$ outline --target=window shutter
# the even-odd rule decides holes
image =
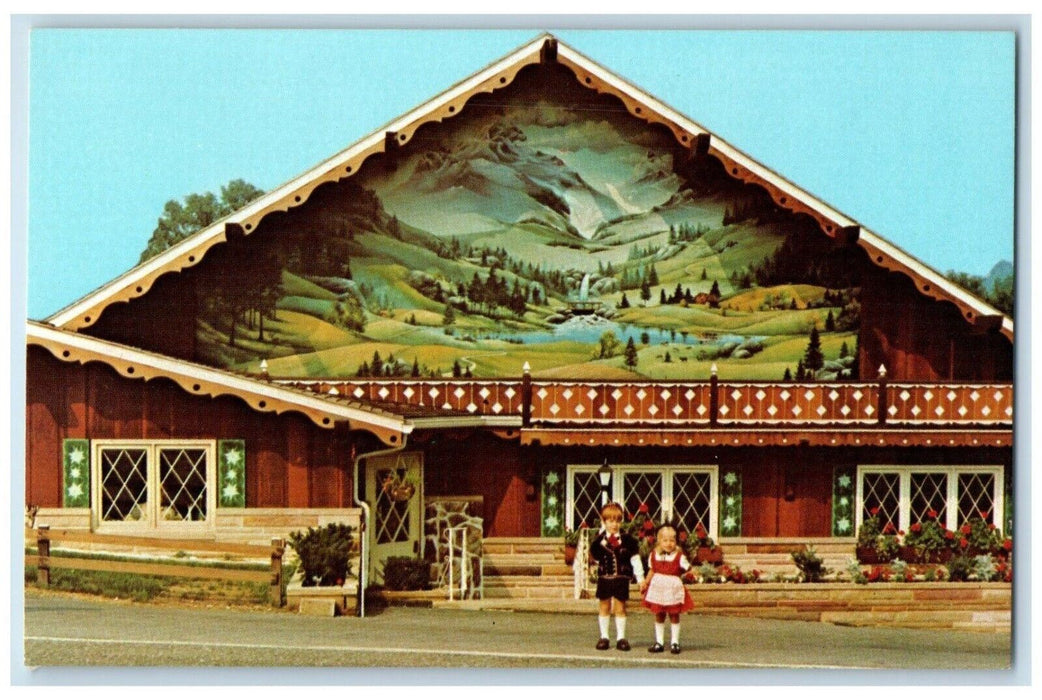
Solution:
[[[242,508],[246,506],[245,493],[245,440],[240,439],[218,440],[218,503],[220,507],[237,508]]]
[[[732,467],[724,470],[720,485],[721,497],[720,501],[722,506],[719,529],[720,536],[727,537],[736,537],[741,536],[742,515],[742,478],[740,470]]]
[[[63,444],[63,476],[62,505],[66,508],[85,508],[89,506],[90,465],[90,456],[89,441],[85,439],[64,439]]]
[[[834,468],[833,483],[832,512],[832,537],[850,537],[855,535],[854,527],[855,517],[856,469],[852,466],[838,466]]]
[[[562,536],[564,529],[564,518],[565,484],[562,475],[562,470],[558,467],[549,467],[542,470],[542,503],[541,536],[546,537],[557,537]]]

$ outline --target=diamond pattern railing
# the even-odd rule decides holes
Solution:
[[[1013,415],[1013,384],[929,383],[881,383],[663,382],[491,380],[354,379],[334,382],[289,382],[325,394],[331,393],[358,401],[406,405],[485,416],[525,416],[525,391],[532,392],[527,407],[531,421],[556,424],[595,425],[642,424],[738,427],[746,425],[792,426],[815,425],[874,425],[881,422],[904,426],[1011,426]]]
[[[100,512],[102,520],[114,522],[147,519],[146,506],[148,498],[147,449],[112,448],[101,450],[101,470],[100,487],[101,497]]]

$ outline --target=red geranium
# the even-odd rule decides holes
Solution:
[[[927,517],[933,519],[937,518],[938,513],[937,512],[937,511],[933,509],[929,509],[927,512]]]
[[[1003,549],[1007,551],[1011,551],[1012,547],[1012,540],[1008,538],[1006,539],[1005,539],[1002,545]]]
[[[964,548],[968,547],[969,543],[969,540],[964,537],[962,539],[961,537],[959,543],[960,547]]]
[[[965,524],[960,528],[960,532],[965,535],[969,535],[971,531],[971,526],[967,523],[968,524]]]
[[[989,516],[989,512],[984,510],[982,510],[978,512],[981,518],[981,519],[987,521]]]
[[[888,522],[884,528],[883,531],[884,534],[892,534],[895,532],[895,528],[892,523]]]
[[[647,505],[648,504],[641,502],[638,508],[638,513],[645,514],[646,514],[650,511]]]
[[[905,535],[905,531],[903,530],[899,530],[898,533],[898,535],[903,537]]]
[[[681,531],[678,536],[678,538],[681,543],[685,543],[687,541],[688,537],[687,533],[685,531]]]
[[[922,529],[922,527],[920,523],[914,523],[911,527],[912,532],[919,533]]]
[[[951,531],[946,529],[945,532],[945,538],[949,540],[955,539],[954,538],[954,532]]]
[[[878,514],[881,509],[877,506],[870,509],[870,514],[873,516],[879,515]]]
[[[655,526],[653,522],[649,519],[644,521],[643,529],[647,531],[655,530]]]

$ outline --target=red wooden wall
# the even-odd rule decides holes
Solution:
[[[1013,345],[996,331],[978,332],[962,318],[957,308],[952,303],[936,301],[920,294],[907,276],[867,265],[863,275],[860,341],[861,359],[860,368],[862,380],[873,380],[881,363],[886,367],[891,380],[962,380],[1011,381],[1013,376]]]
[[[160,379],[147,382],[125,379],[102,363],[77,364],[61,362],[39,347],[29,347],[27,361],[27,445],[26,502],[45,507],[61,506],[62,440],[66,438],[111,439],[246,439],[246,506],[251,507],[347,507],[351,505],[351,436],[318,427],[301,414],[259,414],[234,397],[208,398],[190,395],[172,382]]]

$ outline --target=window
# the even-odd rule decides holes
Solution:
[[[717,517],[717,468],[713,466],[639,466],[626,465],[613,467],[610,499],[623,505],[629,515],[635,514],[642,503],[647,506],[649,516],[657,523],[667,520],[675,520],[680,527],[691,533],[699,523],[711,534],[716,533]],[[585,523],[590,526],[599,521],[599,512],[601,505],[601,489],[596,466],[574,466],[568,468],[568,508],[566,512],[566,526],[575,529]]]
[[[882,524],[891,523],[898,529],[907,531],[911,524],[924,521],[931,510],[937,513],[937,520],[954,531],[972,517],[985,513],[989,522],[1002,526],[1003,470],[998,466],[859,466],[857,499],[859,504],[857,520],[858,526],[877,507]]]
[[[100,529],[143,529],[147,528],[190,529],[212,525],[214,506],[214,443],[210,441],[107,441],[94,441],[92,509],[95,526]]]

